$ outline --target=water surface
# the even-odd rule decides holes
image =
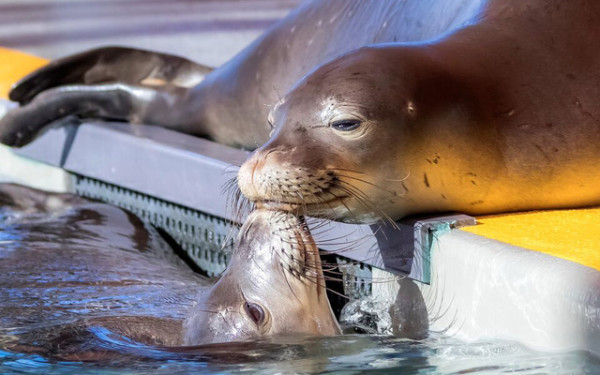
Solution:
[[[509,341],[467,343],[435,333],[420,341],[371,335],[353,335],[325,338],[289,337],[243,343],[218,344],[200,347],[181,347],[179,342],[182,318],[196,297],[210,283],[189,270],[156,233],[133,216],[117,208],[69,196],[41,195],[33,191],[24,192],[0,186],[0,280],[0,374],[109,374],[266,373],[328,373],[343,374],[366,373],[415,374],[600,374],[600,360],[582,352],[556,354],[535,352]]]

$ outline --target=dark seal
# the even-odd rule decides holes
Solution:
[[[270,109],[301,78],[317,66],[362,46],[380,42],[414,41],[428,39],[459,26],[475,14],[478,1],[470,0],[450,1],[429,0],[413,1],[311,0],[305,2],[230,61],[211,72],[208,68],[177,56],[117,47],[98,49],[54,61],[25,78],[13,88],[9,98],[23,105],[0,122],[0,142],[14,146],[21,146],[31,141],[54,120],[72,121],[72,115],[81,118],[101,118],[159,125],[191,134],[206,136],[225,144],[254,149],[269,139],[269,126],[266,120]]]
[[[267,142],[271,124],[273,137],[242,167],[239,176],[241,192],[261,206],[287,210],[303,209],[306,214],[356,222],[367,222],[383,218],[394,220],[412,214],[439,211],[459,211],[474,214],[593,205],[600,203],[596,187],[600,181],[599,159],[600,109],[596,99],[600,78],[594,73],[600,61],[600,27],[594,20],[600,13],[600,4],[592,0],[546,0],[382,1],[336,0],[308,1],[228,63],[204,76],[206,69],[186,63],[171,72],[159,63],[158,76],[149,73],[127,82],[122,75],[132,50],[121,50],[122,62],[106,63],[105,50],[94,51],[57,63],[26,78],[13,92],[12,98],[24,104],[0,122],[0,140],[11,145],[21,145],[33,139],[50,121],[72,115],[140,121],[207,136],[224,143],[252,148]],[[89,75],[95,77],[90,86],[83,85]]]

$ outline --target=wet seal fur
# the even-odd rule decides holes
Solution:
[[[202,343],[249,339],[267,335],[320,335],[331,336],[340,334],[340,329],[329,303],[318,250],[304,222],[296,216],[279,211],[255,210],[249,216],[241,229],[231,261],[215,285],[194,305],[184,323],[185,343],[191,345]]]
[[[287,336],[291,334],[312,336],[337,335],[340,331],[327,299],[318,251],[305,225],[297,217],[280,212],[254,211],[241,230],[228,269],[214,285],[195,274],[179,260],[172,257],[172,250],[158,235],[132,215],[120,209],[67,194],[48,193],[15,185],[0,184],[0,221],[4,232],[0,257],[0,288],[5,299],[0,302],[3,334],[0,340],[2,348],[13,351],[35,353],[60,359],[92,361],[116,355],[136,353],[111,353],[101,341],[96,348],[98,328],[147,345],[172,348],[184,345],[201,345]]]
[[[0,141],[17,147],[29,142],[52,121],[74,116],[117,119],[161,125],[184,132],[207,136],[224,143],[253,149],[269,139],[270,121],[272,137],[243,167],[239,175],[240,188],[246,197],[262,206],[353,222],[369,222],[384,218],[395,220],[410,214],[445,211],[458,211],[474,214],[550,208],[576,207],[598,204],[600,120],[597,90],[600,79],[595,73],[600,61],[600,27],[595,20],[600,13],[600,3],[593,0],[539,0],[387,1],[333,0],[307,1],[232,60],[211,72],[184,59],[126,49],[97,50],[57,61],[26,78],[11,92],[11,98],[23,104],[0,121]]]

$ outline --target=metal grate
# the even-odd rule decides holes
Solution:
[[[339,269],[342,274],[344,295],[351,299],[361,299],[372,295],[372,271],[370,266],[338,256],[336,258]]]
[[[121,187],[83,176],[76,175],[75,182],[75,192],[79,195],[112,204],[132,212],[146,222],[167,232],[181,247],[196,264],[200,268],[210,276],[217,276],[226,268],[229,258],[229,251],[239,229],[237,225],[229,221]]]
[[[201,270],[210,276],[216,276],[226,269],[229,259],[229,253],[239,230],[239,225],[227,220],[115,185],[80,175],[75,175],[75,192],[81,196],[112,204],[127,210],[138,216],[142,220],[168,233],[187,254]],[[360,299],[371,295],[371,267],[336,255],[337,263],[342,274],[343,290],[345,295],[352,299]]]

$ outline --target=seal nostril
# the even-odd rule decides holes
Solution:
[[[265,315],[264,310],[259,305],[252,303],[246,302],[244,306],[246,312],[252,319],[256,324],[260,326],[264,321]]]

